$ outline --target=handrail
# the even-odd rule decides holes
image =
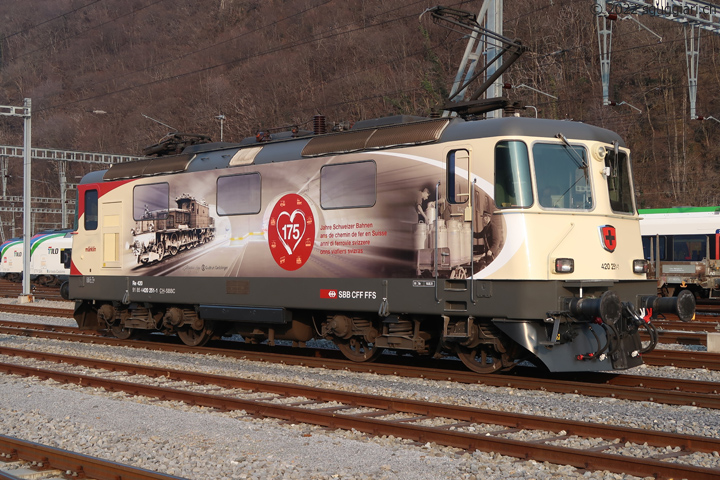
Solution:
[[[442,183],[438,181],[436,185],[436,196],[435,221],[435,228],[434,257],[434,265],[435,287],[435,297],[436,303],[441,303],[438,294],[438,287],[439,283],[438,274],[439,276],[438,267],[438,259],[439,255],[438,246],[438,239],[439,241],[438,230],[439,230],[438,226],[439,198],[439,189],[441,184]]]
[[[474,209],[475,207],[473,203],[474,195],[470,195],[471,221],[470,249],[470,272],[471,270],[470,278],[471,300],[472,304],[476,304],[474,296],[474,245],[475,223],[475,213]],[[474,193],[477,182],[477,178],[474,178],[472,184],[472,192]]]

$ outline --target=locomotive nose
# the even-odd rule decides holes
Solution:
[[[644,296],[641,300],[641,306],[644,308],[652,309],[653,316],[664,313],[672,313],[678,316],[681,321],[690,321],[694,316],[696,304],[694,295],[689,290],[683,290],[675,297]]]

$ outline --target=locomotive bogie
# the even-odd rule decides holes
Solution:
[[[221,333],[238,333],[249,341],[291,340],[300,346],[312,338],[329,338],[353,361],[372,361],[384,348],[432,355],[455,354],[473,370],[484,373],[510,368],[519,360],[530,359],[553,370],[579,371],[627,368],[641,363],[639,335],[644,295],[652,294],[652,282],[645,279],[637,215],[633,201],[629,153],[617,135],[589,125],[517,118],[475,122],[439,119],[261,144],[189,147],[180,158],[150,159],[88,176],[79,187],[79,228],[75,238],[71,295],[78,302],[76,319],[82,328],[105,328],[108,322],[97,319],[98,304],[113,303],[132,313],[113,317],[115,330],[156,330],[178,334],[186,343],[200,344]]]

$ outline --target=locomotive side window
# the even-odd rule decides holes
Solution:
[[[371,207],[375,205],[377,192],[376,187],[377,168],[374,161],[364,161],[362,162],[330,165],[326,165],[321,168],[320,189],[320,201],[323,209],[356,208]]]
[[[655,236],[642,236],[642,242],[645,259],[654,261],[658,258],[663,261],[668,260],[666,257],[666,246],[668,240],[666,236],[662,235],[657,237],[657,245]]]
[[[72,257],[71,254],[72,250],[71,248],[67,248],[65,249],[61,249],[60,254],[60,261],[64,267],[65,268],[69,269],[71,266],[71,261]]]
[[[169,207],[169,186],[166,182],[157,184],[139,185],[134,188],[133,197],[133,216],[135,221],[148,220],[157,220],[167,218]]]
[[[629,160],[626,154],[622,152],[618,152],[617,159],[614,150],[608,150],[605,159],[605,166],[610,168],[610,175],[607,179],[608,185],[608,190],[612,211],[620,213],[627,213],[632,214],[634,211],[632,186],[630,178],[630,167]]]
[[[533,156],[537,187],[541,207],[548,208],[575,209],[591,209],[593,204],[591,187],[585,149],[578,147],[569,147],[565,145],[536,143],[533,147]]]
[[[469,187],[470,157],[468,150],[455,150],[450,152],[447,157],[447,195],[449,203],[454,204],[463,204],[467,202],[469,198]]]
[[[701,261],[708,256],[708,246],[710,258],[714,258],[715,250],[713,242],[708,243],[708,235],[697,234],[699,235],[661,235],[658,237],[659,243],[659,259],[663,261],[673,261],[677,262],[690,261]],[[654,253],[655,245],[655,236],[642,236],[645,259],[652,259],[650,253]]]
[[[706,257],[707,245],[707,235],[675,235],[673,238],[673,261],[699,261]]]
[[[98,229],[98,190],[86,190],[84,197],[85,210],[84,217],[84,227],[86,231]]]
[[[241,175],[225,176],[217,178],[217,211],[218,215],[232,215],[255,214],[259,213],[261,209],[261,177],[259,173],[250,173]]]
[[[655,254],[655,237],[647,236],[642,236],[642,242],[644,257],[647,260],[654,260],[656,255]]]
[[[530,177],[529,159],[527,147],[523,141],[500,141],[495,148],[495,203],[498,208],[506,208],[529,207],[533,201]]]

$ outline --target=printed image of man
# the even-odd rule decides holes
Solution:
[[[418,223],[430,223],[426,213],[428,207],[430,194],[429,190],[426,186],[423,190],[418,192],[416,202],[416,209],[418,216]]]

